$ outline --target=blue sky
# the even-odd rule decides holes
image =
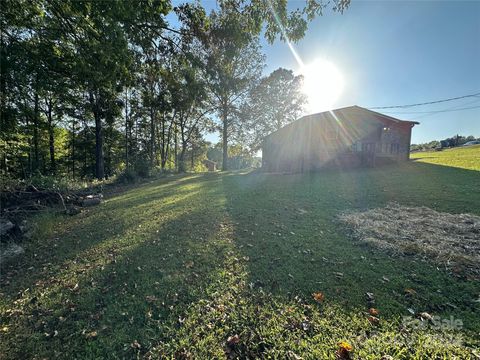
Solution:
[[[353,1],[343,15],[329,11],[311,23],[305,37],[294,46],[304,63],[308,64],[318,58],[324,58],[334,64],[343,75],[344,83],[343,91],[333,107],[356,105],[367,107],[397,105],[431,101],[480,92],[480,1]],[[424,112],[457,108],[480,106],[480,96],[455,101],[394,111],[390,109],[381,111],[400,119],[420,121],[420,125],[414,128],[412,142],[416,143],[445,138],[458,133],[480,136],[480,108],[440,113],[405,113],[415,111]],[[266,74],[281,66],[299,72],[299,66],[286,43],[278,41],[271,45],[262,40],[263,50],[266,55]],[[304,1],[289,1],[289,8],[303,7]],[[214,0],[202,2],[207,9],[215,6]],[[219,136],[211,134],[208,138],[215,141]]]

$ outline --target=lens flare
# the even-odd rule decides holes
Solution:
[[[314,113],[332,109],[342,92],[344,84],[342,74],[334,64],[329,61],[322,59],[317,59],[313,62],[305,65],[301,67],[300,72],[304,77],[303,91],[308,98],[308,107],[310,112]]]

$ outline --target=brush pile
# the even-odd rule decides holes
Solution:
[[[102,193],[94,193],[89,189],[75,190],[59,190],[44,188],[40,188],[30,184],[23,187],[18,187],[1,192],[0,197],[0,265],[24,253],[23,247],[19,245],[22,241],[31,237],[33,229],[30,225],[30,217],[43,211],[62,213],[68,215],[74,215],[81,212],[82,207],[94,206],[100,204],[103,198]]]
[[[8,218],[18,214],[34,212],[45,210],[50,210],[54,209],[68,214],[72,214],[72,208],[77,207],[85,207],[99,204],[103,198],[102,194],[93,194],[82,191],[57,191],[50,189],[40,189],[32,185],[30,185],[23,189],[16,189],[13,191],[8,191],[2,192],[0,199],[1,203],[1,215]]]

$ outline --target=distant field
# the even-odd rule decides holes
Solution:
[[[443,212],[480,214],[479,172],[467,169],[480,169],[479,147],[415,154],[419,160],[398,166],[312,174],[280,175],[240,172],[175,176],[153,181],[106,200],[104,204],[72,217],[46,217],[38,219],[38,235],[28,244],[22,261],[12,269],[2,268],[0,307],[0,357],[4,359],[56,358],[73,359],[126,358],[206,359],[239,358],[337,359],[340,341],[353,346],[350,359],[472,359],[478,357],[480,325],[479,280],[453,274],[425,257],[393,256],[352,239],[350,232],[336,217],[345,211],[382,207],[393,201],[408,206],[424,206]],[[436,319],[461,321],[460,327],[448,329],[416,316],[425,311]],[[368,312],[370,306],[378,311],[373,319]],[[367,291],[375,303],[367,302]]]
[[[480,145],[475,145],[475,146],[452,148],[441,151],[425,152],[417,152],[411,154],[411,158],[421,162],[454,167],[467,169],[480,171]]]

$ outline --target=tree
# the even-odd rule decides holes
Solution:
[[[242,105],[240,117],[247,124],[242,129],[248,133],[246,137],[252,150],[257,150],[266,135],[281,128],[287,124],[297,119],[303,112],[307,99],[301,89],[303,80],[303,76],[295,76],[291,70],[279,68],[266,77],[262,78],[258,85],[251,90],[245,103]]]
[[[1,68],[0,75],[0,97],[1,171],[11,176],[27,178],[36,173],[103,178],[122,170],[122,163],[146,174],[155,166],[184,170],[190,155],[203,147],[202,135],[211,129],[210,116],[215,113],[217,123],[222,131],[224,169],[227,165],[229,142],[239,139],[239,129],[243,126],[240,107],[252,88],[259,80],[263,61],[257,40],[262,33],[270,43],[277,38],[294,41],[302,37],[308,23],[326,7],[320,0],[309,0],[303,8],[291,11],[284,0],[261,1],[241,0],[219,0],[220,10],[207,17],[201,3],[188,3],[172,8],[170,0],[141,1],[135,2],[84,0],[3,0],[0,15]],[[181,27],[171,28],[164,17],[173,10],[178,17]],[[333,4],[341,12],[349,2],[339,0]]]
[[[104,162],[104,123],[106,114],[117,107],[117,97],[122,91],[130,75],[128,70],[133,62],[133,52],[129,45],[144,40],[137,38],[139,28],[146,28],[155,32],[160,32],[165,25],[162,16],[166,15],[170,9],[169,1],[159,1],[154,3],[142,2],[133,7],[125,2],[101,1],[91,1],[79,2],[75,0],[61,1],[52,0],[46,3],[46,13],[54,16],[54,23],[61,28],[63,34],[60,39],[74,48],[75,56],[72,76],[79,86],[83,88],[86,94],[95,125],[95,157],[96,161],[95,174],[98,179],[103,179],[105,175]]]
[[[220,123],[223,150],[222,169],[227,171],[228,165],[228,140],[232,124],[237,119],[234,115],[245,96],[260,77],[263,66],[264,58],[259,49],[258,37],[246,28],[243,17],[228,7],[224,7],[219,13],[213,12],[210,17],[211,22],[210,27],[202,39],[205,53],[205,64],[207,85],[211,95],[211,104],[216,110]]]

